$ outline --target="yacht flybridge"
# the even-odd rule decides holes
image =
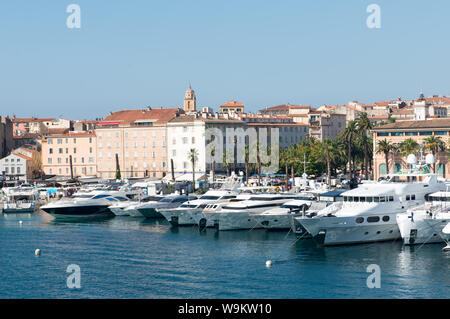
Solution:
[[[295,217],[296,221],[302,225],[313,237],[318,242],[325,245],[349,244],[393,240],[400,237],[400,232],[397,223],[397,215],[424,203],[427,196],[432,193],[445,190],[445,183],[439,180],[435,174],[430,174],[426,164],[411,164],[414,168],[389,175],[385,181],[364,184],[355,189],[342,193],[344,201],[336,203],[318,212],[317,216],[311,217],[305,216]]]

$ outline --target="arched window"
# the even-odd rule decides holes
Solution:
[[[400,169],[402,168],[400,164],[396,163],[394,166],[394,173],[396,173],[402,170]]]
[[[445,164],[439,163],[441,164],[438,164],[437,170],[437,174],[443,176],[441,177],[445,177]]]
[[[380,164],[379,167],[379,175],[386,175],[387,173],[386,164]]]

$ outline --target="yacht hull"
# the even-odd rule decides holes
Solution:
[[[163,218],[165,217],[154,208],[139,208],[138,210],[144,217],[149,218]]]
[[[391,214],[388,222],[380,221],[376,223],[365,223],[359,224],[355,222],[355,217],[330,217],[308,218],[295,218],[319,244],[328,245],[336,245],[355,244],[395,240],[401,237],[399,229],[395,219],[395,214]],[[389,215],[385,213],[383,216]]]
[[[263,226],[257,219],[252,216],[247,212],[219,212],[217,213],[203,213],[207,221],[219,230],[223,231],[230,230],[246,230],[250,229],[263,228]]]
[[[425,214],[414,214],[413,219],[408,213],[397,215],[397,221],[401,236],[405,245],[411,245],[429,243],[441,243],[445,241],[442,235],[442,230],[450,221],[450,213],[448,218],[438,218],[434,219]]]
[[[93,205],[91,206],[58,207],[40,207],[43,211],[51,215],[58,216],[76,216],[91,215],[112,214],[107,205]]]
[[[163,209],[159,210],[159,212],[171,225],[175,227],[182,226],[187,226],[196,225],[196,223],[193,217],[191,216],[190,211],[195,210],[203,211],[201,210],[203,209]]]

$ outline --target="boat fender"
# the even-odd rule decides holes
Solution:
[[[41,255],[41,250],[40,249],[36,249],[35,251],[35,255],[37,256]]]
[[[266,266],[267,268],[271,267],[272,263],[272,261],[271,260],[267,260],[266,262]]]

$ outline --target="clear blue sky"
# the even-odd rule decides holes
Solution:
[[[196,92],[199,106],[215,107],[231,99],[243,101],[248,111],[284,103],[317,105],[326,104],[345,104],[352,100],[370,102],[401,97],[414,99],[422,88],[425,94],[450,95],[449,77],[450,71],[450,0],[418,1],[410,0],[368,1],[346,0],[241,1],[185,0],[153,1],[57,0],[5,0],[0,3],[0,115],[53,117],[62,116],[77,119],[101,117],[114,110],[147,106],[180,106],[189,81]],[[375,2],[381,6],[381,29],[367,29],[366,24],[366,6]],[[66,8],[71,2],[81,6],[81,30],[66,28]]]

